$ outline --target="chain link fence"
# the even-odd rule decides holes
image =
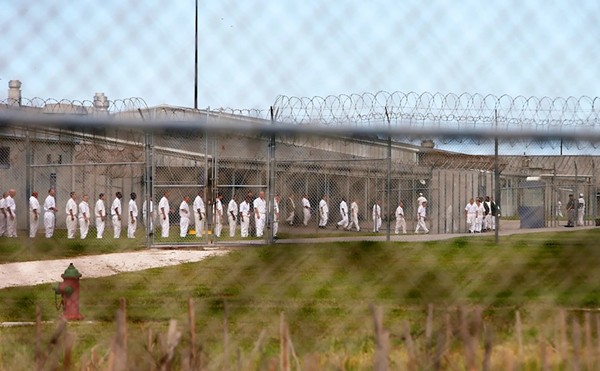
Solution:
[[[551,107],[544,106],[548,99],[500,99],[427,95],[427,99],[379,93],[373,96],[279,100],[270,111],[242,110],[197,110],[170,106],[148,107],[139,99],[110,102],[100,94],[91,103],[9,99],[2,104],[3,121],[0,154],[5,190],[16,189],[18,233],[28,233],[30,218],[28,196],[37,191],[40,205],[39,239],[51,228],[55,238],[67,238],[70,215],[67,204],[72,192],[78,205],[86,195],[89,205],[90,229],[86,238],[135,238],[149,246],[200,244],[258,243],[306,237],[392,236],[417,233],[456,234],[493,230],[500,219],[502,228],[540,228],[564,225],[594,225],[598,223],[597,138],[593,132],[597,113],[588,99],[554,100]],[[56,217],[50,226],[43,218],[44,205],[49,191],[55,192]],[[98,235],[97,204],[103,194],[105,234]],[[560,121],[573,131],[544,138]],[[131,220],[130,199],[135,192],[132,209],[137,211],[135,234],[127,233]],[[427,199],[425,224],[419,227],[419,205]],[[114,217],[117,193],[121,194],[119,217]],[[577,133],[579,129],[592,129],[584,139]],[[481,207],[469,208],[471,198]],[[507,106],[505,110],[501,119],[497,108]],[[552,109],[540,118],[542,107]],[[478,131],[468,131],[465,126],[478,127]],[[450,100],[455,105],[448,114]]]

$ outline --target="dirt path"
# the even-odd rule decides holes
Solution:
[[[121,273],[174,265],[191,262],[196,262],[211,256],[227,254],[227,250],[212,250],[208,251],[198,250],[163,250],[151,249],[151,250],[90,256],[53,260],[24,262],[0,264],[0,289],[8,287],[36,285],[46,283],[62,282],[61,275],[71,262],[82,274],[82,279],[88,278],[109,276]]]

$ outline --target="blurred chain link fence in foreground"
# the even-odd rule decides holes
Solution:
[[[386,93],[319,98],[279,97],[270,110],[201,110],[168,106],[149,107],[139,98],[112,101],[100,93],[91,102],[22,99],[19,82],[11,81],[8,99],[1,103],[0,169],[4,190],[15,188],[19,234],[29,227],[28,196],[36,190],[41,206],[50,188],[57,192],[56,238],[66,237],[65,206],[71,192],[75,191],[79,202],[87,194],[92,212],[100,194],[105,194],[108,213],[117,192],[122,193],[121,239],[126,237],[131,192],[135,194],[139,214],[136,237],[149,245],[216,244],[318,236],[396,234],[397,208],[402,202],[407,234],[415,233],[420,195],[428,200],[426,225],[431,234],[467,233],[471,230],[465,210],[471,198],[497,202],[500,228],[534,228],[553,227],[569,223],[569,194],[574,196],[573,224],[598,225],[598,149],[599,142],[597,98],[562,99],[455,95]],[[254,201],[264,191],[266,223],[256,220]],[[196,224],[194,200],[199,195],[204,204],[202,227]],[[170,212],[163,215],[161,199],[167,192]],[[344,232],[354,213],[360,227]],[[483,216],[480,229],[493,229],[491,218]],[[240,208],[247,197],[250,202],[249,213],[241,217]],[[107,218],[105,238],[113,238],[111,218]],[[376,202],[380,208],[381,228],[373,216]],[[168,216],[168,235],[162,232],[161,219]],[[248,236],[241,238],[241,223],[246,218]],[[154,214],[151,227],[147,213],[149,201]],[[188,227],[180,230],[182,216],[189,219]],[[180,212],[183,200],[188,206],[187,212]],[[44,227],[41,220],[38,235],[41,239]],[[86,238],[96,238],[92,230]],[[327,202],[327,217],[322,202]],[[404,227],[399,225],[400,240]],[[230,236],[230,224],[236,224]]]

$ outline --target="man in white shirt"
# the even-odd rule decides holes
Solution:
[[[1,200],[0,198],[0,237],[2,236],[6,236],[7,234],[7,214],[8,216],[6,209],[6,198],[9,194],[7,192],[3,192]]]
[[[116,239],[120,238],[121,229],[122,211],[122,206],[121,202],[122,194],[121,192],[116,192],[114,200],[111,207],[111,214],[114,232],[114,238]]]
[[[218,193],[215,202],[214,207],[215,229],[214,229],[216,237],[220,237],[222,229],[223,217],[223,215],[222,194]]]
[[[485,209],[482,203],[480,198],[478,197],[476,200],[477,209],[476,211],[475,232],[476,233],[480,233],[482,232],[483,222],[485,211]]]
[[[266,210],[267,208],[264,191],[260,191],[259,196],[254,200],[253,205],[255,218],[256,230],[256,237],[262,237],[264,233],[264,230],[266,222]]]
[[[304,226],[307,226],[310,219],[311,212],[311,208],[309,200],[307,195],[306,195],[302,198],[303,214],[303,222]]]
[[[7,237],[17,237],[17,229],[16,208],[16,204],[14,200],[16,193],[16,189],[10,189],[6,198],[6,207],[7,217],[6,221],[7,225],[6,230],[7,228]]]
[[[205,205],[201,196],[203,194],[203,190],[199,190],[197,195],[193,203],[194,215],[195,221],[196,237],[201,237],[204,233],[205,226],[206,212]]]
[[[374,205],[372,211],[373,228],[373,232],[378,233],[381,227],[382,223],[381,212],[381,208],[379,204],[379,200],[377,200]]]
[[[477,205],[475,203],[474,198],[470,198],[469,202],[465,207],[465,211],[466,221],[469,233],[474,233],[475,231],[477,209]]]
[[[188,230],[190,222],[190,214],[189,203],[190,199],[189,196],[185,196],[181,203],[179,207],[180,225],[180,237],[184,238],[187,237]]]
[[[136,201],[137,197],[136,193],[132,192],[130,195],[130,200],[128,204],[129,216],[127,232],[127,238],[135,238],[135,234],[137,227],[138,213],[138,209]]]
[[[278,235],[278,227],[279,223],[280,209],[279,204],[280,206],[280,195],[276,194],[274,199],[273,212],[273,221],[272,226],[273,234],[273,238],[276,239],[278,238],[277,233]]]
[[[360,229],[358,222],[358,205],[357,200],[355,200],[351,203],[350,210],[350,222],[347,227],[346,230],[351,230],[352,226],[354,226],[355,227],[357,232],[361,230]]]
[[[399,234],[399,231],[402,230],[402,233],[405,234],[407,233],[406,228],[406,222],[404,214],[404,206],[403,201],[400,201],[398,206],[395,212],[396,220],[395,230],[395,234]]]
[[[67,202],[65,210],[66,214],[66,218],[67,236],[68,239],[74,239],[78,221],[77,216],[78,213],[76,199],[76,194],[73,190],[70,194],[70,197]]]
[[[419,232],[420,228],[421,229],[426,233],[430,233],[427,227],[425,222],[427,217],[426,209],[427,205],[427,201],[424,201],[419,207],[417,213],[417,225],[415,230],[415,234]]]
[[[319,228],[323,228],[322,229],[326,228],[326,227],[328,220],[329,209],[327,201],[329,196],[325,195],[324,195],[322,199],[320,200],[319,205],[319,213],[320,217],[319,224]]]
[[[344,198],[343,197],[339,207],[340,213],[342,219],[337,223],[336,228],[336,229],[340,227],[340,226],[345,229],[348,226],[349,222],[348,207],[346,202]]]
[[[104,193],[100,193],[97,201],[95,205],[95,217],[97,232],[97,239],[103,239],[103,234],[105,227],[106,212],[105,205],[104,201],[106,200],[106,196]]]
[[[169,195],[169,191],[165,191],[163,197],[160,199],[158,207],[159,207],[159,214],[161,226],[161,237],[165,238],[169,238],[169,226],[170,228],[169,218],[170,208],[168,199]]]
[[[286,207],[287,207],[288,216],[286,220],[286,221],[290,226],[293,225],[295,214],[295,208],[294,195],[293,193],[288,196],[287,203]]]
[[[236,201],[235,200],[235,196],[234,194],[228,205],[227,211],[229,226],[229,234],[230,238],[235,236],[235,232],[237,221],[238,209],[238,205]]]
[[[78,218],[80,230],[80,238],[84,240],[87,236],[89,230],[90,218],[90,210],[88,202],[90,197],[86,194],[84,194],[81,201],[78,206]]]
[[[55,213],[58,211],[56,207],[55,200],[55,190],[49,188],[48,195],[45,200],[44,205],[44,217],[45,237],[50,239],[53,235],[55,224]]]
[[[577,224],[578,226],[582,226],[584,225],[585,205],[585,201],[583,193],[580,193],[579,196],[577,206],[577,217],[578,215]]]
[[[33,192],[29,199],[30,224],[29,233],[30,238],[34,238],[36,236],[39,225],[40,205],[38,199],[38,192]]]
[[[422,202],[427,202],[427,200],[423,195],[423,193],[419,193],[419,195],[417,199],[417,207],[421,206],[424,203]]]
[[[245,238],[249,236],[249,229],[251,214],[251,210],[253,207],[251,204],[251,199],[249,195],[247,195],[246,198],[239,206],[240,223],[241,229],[241,238]]]

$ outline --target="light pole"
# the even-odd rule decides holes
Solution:
[[[195,51],[194,74],[194,109],[198,109],[198,0],[195,0]]]

